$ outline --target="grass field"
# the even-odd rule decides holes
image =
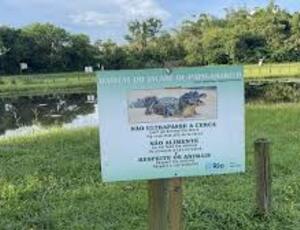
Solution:
[[[24,95],[29,94],[42,94],[52,92],[58,92],[70,90],[76,91],[89,90],[96,90],[96,79],[94,74],[86,74],[82,72],[75,72],[73,73],[43,74],[26,75],[18,76],[4,76],[0,77],[0,96],[6,96],[20,94]],[[279,78],[300,78],[300,63],[287,63],[285,64],[266,64],[260,67],[257,65],[245,65],[244,67],[246,80],[253,80]]]
[[[74,92],[89,91],[96,89],[96,80],[94,74],[79,73],[76,72],[72,73],[48,74],[31,75],[15,76],[0,77],[0,96],[21,95],[27,95],[32,94],[32,95],[49,93],[56,92],[65,92],[70,91]]]
[[[261,67],[257,65],[246,65],[244,66],[245,74],[246,79],[250,79],[271,78],[299,78],[300,76],[300,63],[283,63],[281,64],[265,64]]]
[[[105,184],[101,182],[99,172],[99,150],[98,133],[96,129],[83,129],[75,131],[55,129],[44,133],[33,136],[0,140],[0,229],[69,229],[132,230],[147,229],[147,187],[145,182]],[[300,147],[299,118],[300,104],[287,104],[283,105],[247,105],[247,132],[246,136],[247,156],[247,169],[246,174],[209,177],[199,177],[184,179],[184,220],[187,230],[207,229],[212,230],[264,230],[277,229],[296,230],[300,229],[300,160],[299,151]],[[266,220],[255,216],[254,205],[254,172],[252,143],[258,137],[267,137],[271,139],[272,143],[273,197],[273,212]]]

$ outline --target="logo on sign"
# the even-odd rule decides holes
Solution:
[[[225,168],[225,164],[224,163],[214,162],[210,162],[206,164],[205,167],[207,171],[210,171],[221,170]]]

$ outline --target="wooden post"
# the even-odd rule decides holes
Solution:
[[[149,181],[149,230],[183,230],[182,215],[182,178],[177,178],[175,179],[169,179],[153,180]]]
[[[182,204],[183,200],[182,189],[182,178],[175,178],[173,179],[168,179],[150,180],[148,185],[149,197],[149,230],[183,230],[182,213]],[[179,61],[175,61],[164,62],[164,67],[166,68],[167,74],[171,74],[173,67],[181,65]]]
[[[254,142],[255,149],[255,153],[256,175],[256,196],[257,208],[258,214],[265,216],[269,213],[271,205],[271,174],[270,151],[270,144],[269,140],[265,139],[259,139]]]

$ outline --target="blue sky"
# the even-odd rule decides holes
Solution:
[[[0,0],[0,25],[8,25],[18,27],[26,25],[35,22],[49,22],[62,27],[73,33],[83,33],[87,34],[94,40],[111,38],[115,41],[122,42],[123,38],[126,33],[127,24],[130,20],[146,18],[152,16],[158,17],[162,19],[166,28],[176,27],[182,20],[190,18],[193,15],[197,15],[201,13],[209,13],[218,16],[224,15],[224,8],[230,8],[247,7],[250,9],[256,7],[264,6],[268,4],[268,0],[68,0]],[[299,0],[277,0],[277,4],[286,9],[293,11],[299,11],[300,7]]]

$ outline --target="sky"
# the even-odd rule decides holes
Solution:
[[[166,29],[174,28],[179,25],[183,20],[192,18],[193,15],[198,15],[201,13],[209,13],[220,17],[224,16],[224,8],[233,8],[246,7],[251,9],[268,5],[269,0],[0,0],[0,25],[6,25],[16,27],[21,27],[36,22],[44,23],[48,22],[64,28],[68,31],[74,33],[84,33],[90,36],[93,41],[100,39],[105,40],[109,38],[120,43],[124,42],[124,36],[127,31],[127,22],[137,19],[145,19],[153,16],[159,18],[163,21],[164,27]],[[277,0],[276,3],[281,7],[291,11],[300,11],[300,5],[299,0]]]

